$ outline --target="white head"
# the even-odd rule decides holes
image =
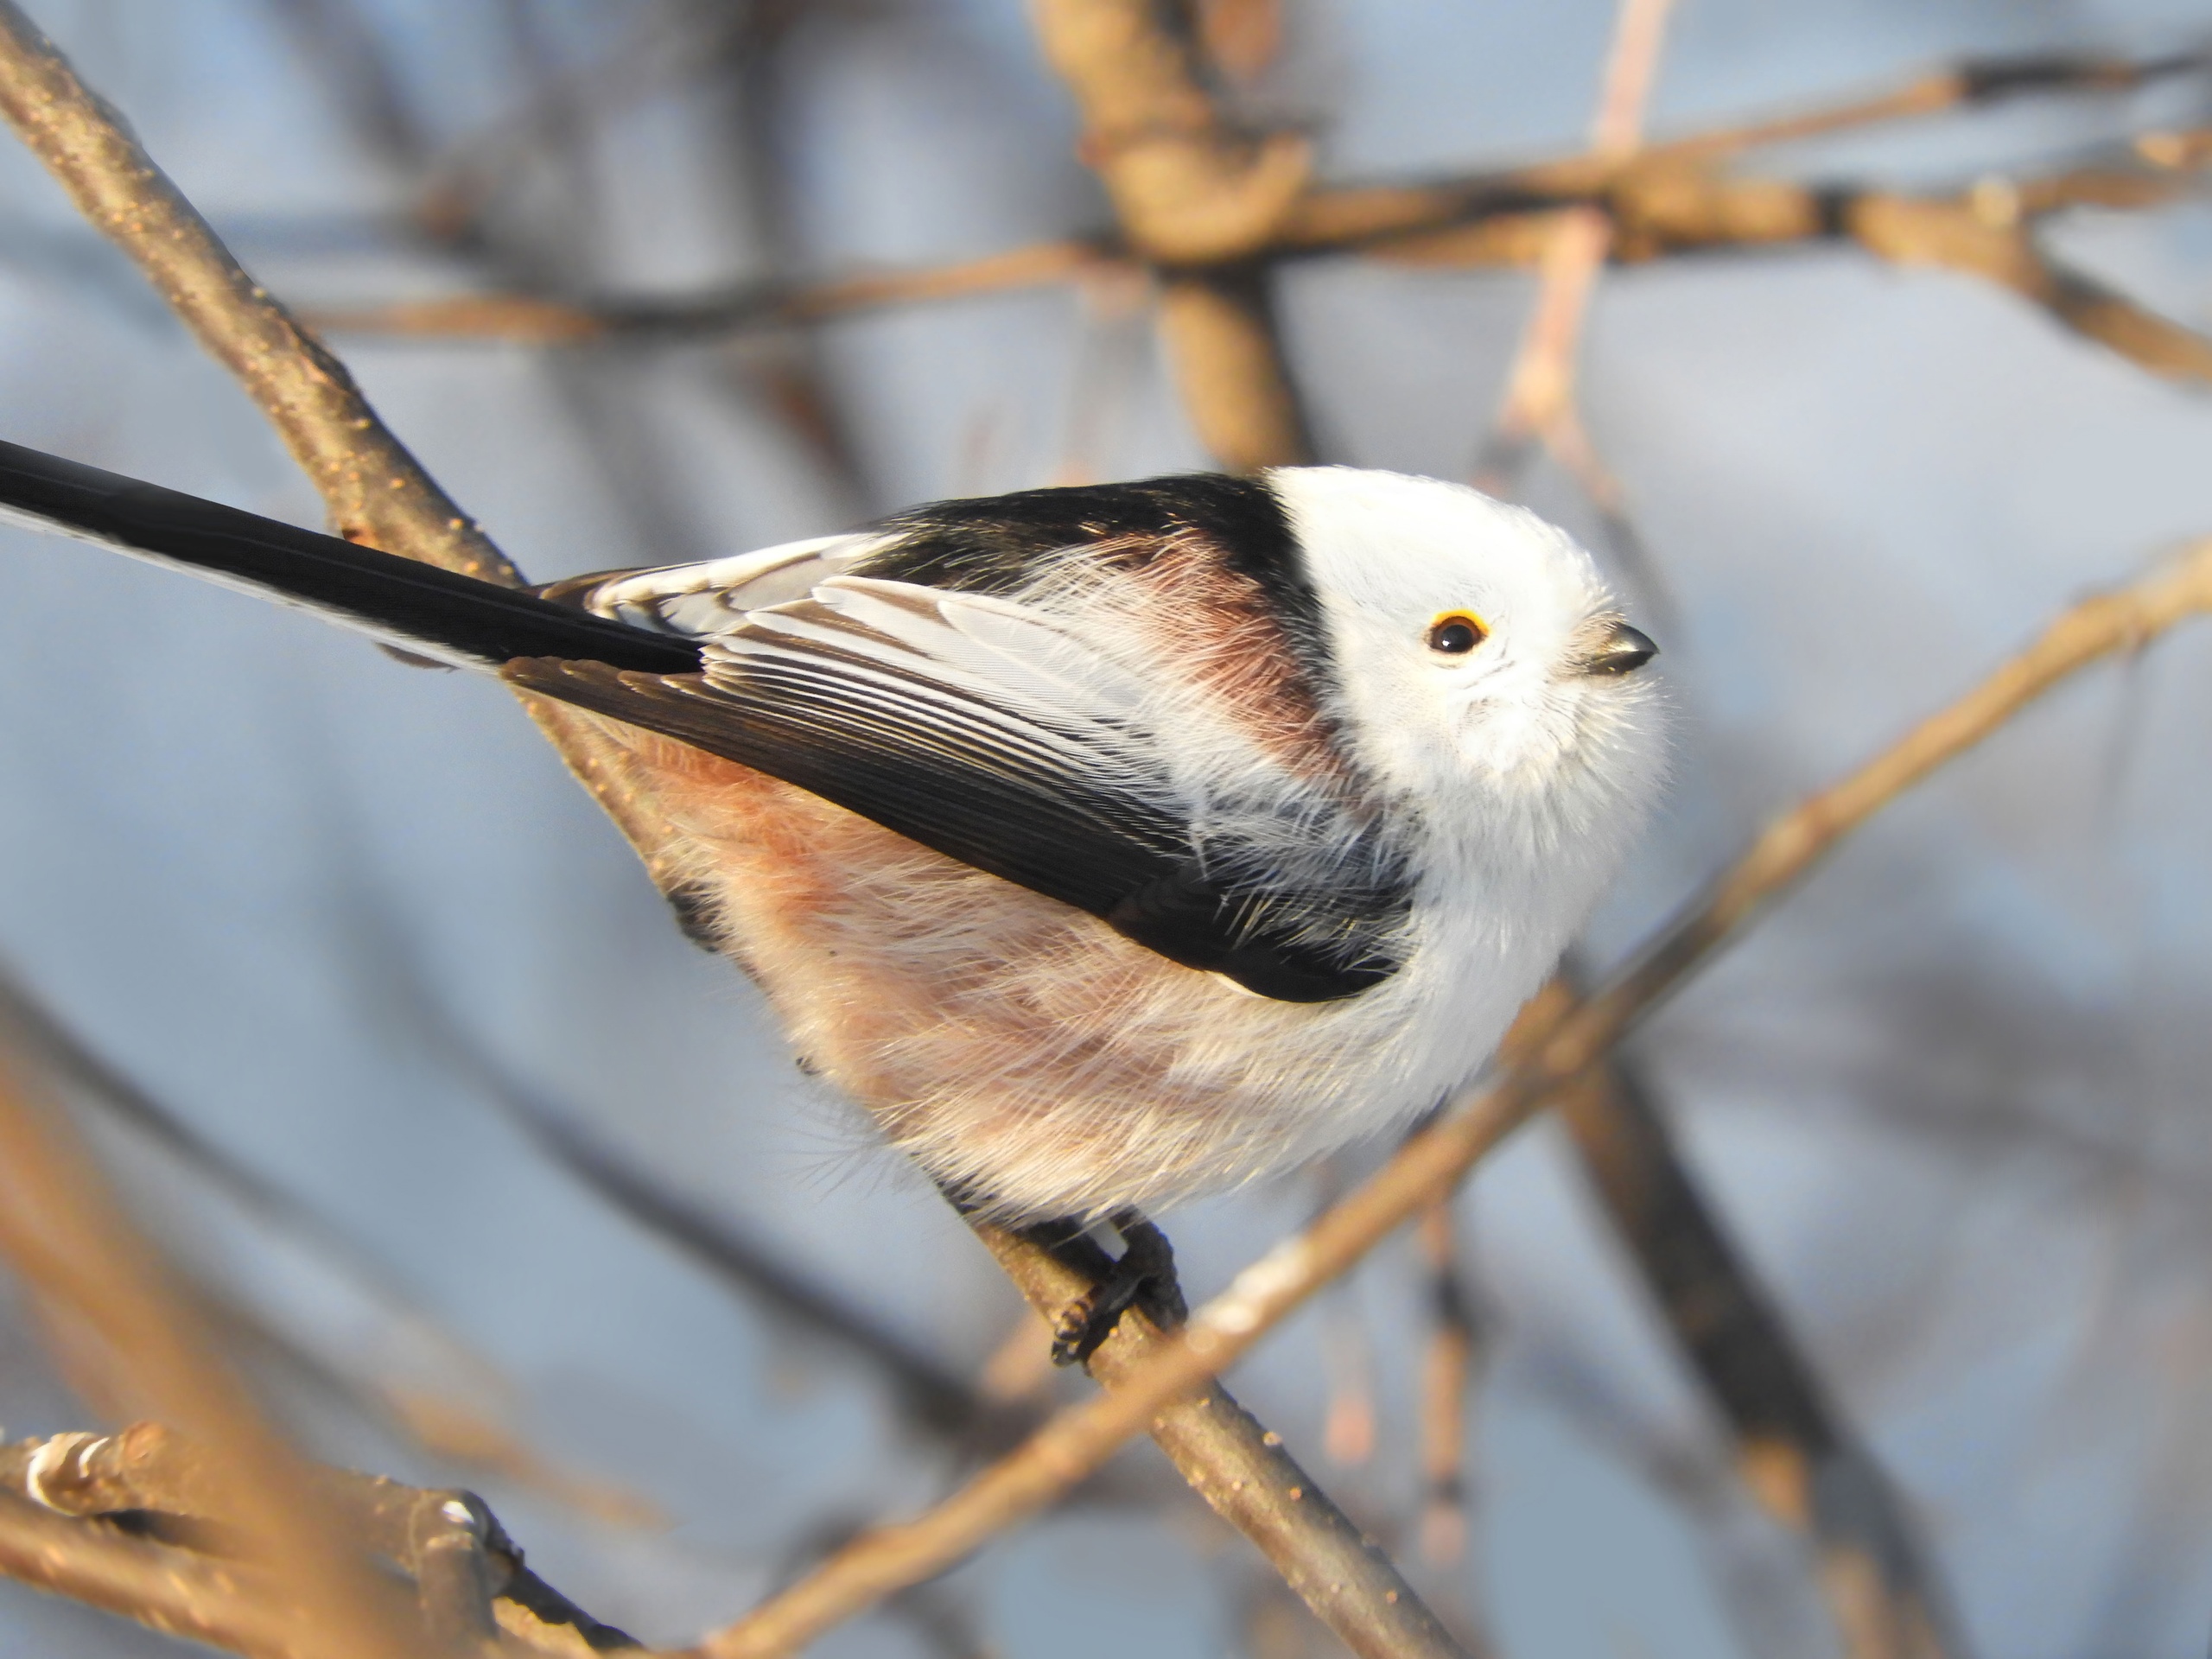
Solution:
[[[1483,825],[1486,840],[1507,827],[1538,856],[1583,854],[1609,864],[1655,798],[1664,768],[1664,720],[1656,690],[1640,669],[1655,647],[1625,623],[1588,555],[1561,531],[1530,513],[1462,486],[1383,472],[1328,467],[1275,470],[1268,478],[1287,512],[1319,595],[1338,676],[1342,730],[1374,780],[1446,821]]]

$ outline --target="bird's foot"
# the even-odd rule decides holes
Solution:
[[[1091,1290],[1067,1306],[1056,1323],[1051,1356],[1056,1366],[1084,1364],[1115,1331],[1123,1313],[1135,1305],[1164,1330],[1179,1327],[1188,1315],[1176,1273],[1173,1249],[1165,1234],[1134,1210],[1114,1216],[1112,1224],[1122,1240],[1123,1250],[1097,1279]]]

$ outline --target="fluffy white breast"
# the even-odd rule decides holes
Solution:
[[[1330,696],[1344,742],[1414,830],[1422,869],[1414,924],[1418,941],[1400,1015],[1427,1028],[1440,1072],[1478,1064],[1502,1029],[1494,993],[1505,988],[1516,1005],[1550,969],[1593,906],[1661,792],[1666,761],[1664,707],[1648,673],[1592,673],[1591,660],[1623,616],[1589,556],[1554,525],[1463,486],[1379,472],[1315,467],[1268,475],[1289,515],[1319,601],[1336,674]],[[1430,642],[1440,619],[1474,618],[1484,637],[1464,655],[1439,652]],[[1449,1055],[1457,1033],[1469,1034],[1481,1053]],[[1453,1006],[1469,1016],[1454,1031]]]

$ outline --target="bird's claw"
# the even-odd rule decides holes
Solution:
[[[1125,1249],[1092,1289],[1067,1306],[1056,1322],[1050,1357],[1060,1367],[1085,1364],[1117,1327],[1122,1313],[1137,1305],[1162,1329],[1175,1329],[1188,1315],[1177,1276],[1172,1245],[1156,1226],[1132,1211],[1114,1221]]]

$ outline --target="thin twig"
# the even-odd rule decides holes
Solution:
[[[1506,378],[1506,390],[1491,442],[1501,451],[1512,451],[1575,416],[1575,358],[1581,348],[1581,327],[1612,240],[1612,221],[1597,208],[1566,208],[1553,228],[1520,349]],[[1604,162],[1624,163],[1643,144],[1643,110],[1659,72],[1659,53],[1675,0],[1619,0],[1606,67],[1591,127],[1591,155]]]
[[[1976,107],[2027,92],[2123,91],[2207,67],[2202,53],[2132,61],[2052,54],[1979,60],[1924,75],[1896,92],[1790,116],[1711,130],[1649,146],[1630,158],[1595,149],[1518,168],[1424,183],[1340,187],[1293,194],[1273,228],[1258,243],[1238,243],[1237,259],[1273,259],[1367,251],[1395,259],[1459,265],[1537,265],[1553,240],[1554,214],[1579,207],[1600,207],[1617,222],[1616,259],[1635,262],[1696,251],[1751,249],[1837,235],[1845,204],[1888,194],[1851,187],[1732,176],[1719,163],[1754,149],[1900,118]],[[1034,245],[942,267],[873,274],[792,288],[766,284],[684,299],[566,301],[535,295],[484,295],[312,313],[319,327],[435,338],[491,338],[557,343],[664,333],[702,334],[817,321],[881,306],[1057,283],[1091,264],[1137,258],[1120,236]],[[2201,132],[2152,132],[2136,141],[2140,160],[2167,174],[2202,166],[2212,146]],[[2101,205],[2143,206],[2172,197],[2178,182],[2105,171]],[[2085,175],[2053,188],[2032,179],[2017,187],[2031,213],[2089,198]],[[1206,142],[1234,144],[1210,109],[1197,130]],[[1620,76],[1623,108],[1633,80]]]
[[[1563,210],[1551,232],[1540,268],[1539,287],[1493,429],[1491,461],[1486,469],[1506,476],[1531,437],[1547,437],[1561,423],[1573,419],[1575,362],[1589,303],[1612,241],[1611,218],[1594,207]],[[1625,163],[1641,146],[1644,112],[1656,73],[1671,0],[1621,0],[1592,128],[1590,155],[1604,162]]]
[[[1522,1030],[1514,1041],[1528,1055],[1487,1086],[1465,1091],[1440,1122],[1408,1142],[1378,1173],[1321,1217],[1257,1260],[1114,1390],[1061,1413],[1023,1446],[919,1518],[863,1535],[788,1594],[833,1599],[847,1614],[958,1561],[996,1532],[1055,1501],[1176,1399],[1205,1385],[1288,1315],[1455,1182],[1513,1129],[1603,1058],[1627,1031],[1882,806],[1992,734],[2053,686],[2102,658],[2141,648],[2183,619],[2212,610],[2212,540],[2204,541],[2132,584],[2084,601],[2060,614],[2028,648],[1860,768],[1775,819],[1744,856],[1653,941],[1630,968],[1567,1015]]]
[[[429,340],[462,339],[545,344],[572,344],[607,339],[717,337],[734,331],[818,322],[902,304],[937,302],[1055,284],[1116,263],[1110,251],[1096,241],[1074,239],[1044,243],[944,265],[857,275],[805,286],[769,283],[682,299],[583,303],[511,293],[405,302],[353,309],[312,308],[303,314],[315,327],[334,333],[356,333]]]
[[[1374,1343],[1356,1283],[1347,1278],[1333,1287],[1322,1312],[1322,1370],[1327,1393],[1321,1440],[1325,1455],[1337,1467],[1353,1468],[1366,1465],[1375,1453],[1377,1432]],[[1340,1160],[1331,1159],[1318,1170],[1317,1209],[1325,1209],[1344,1188]]]
[[[1433,267],[1576,266],[1575,249],[1554,234],[1561,212],[1600,202],[1618,224],[1606,251],[1616,263],[1638,264],[1687,255],[1752,251],[1847,238],[1890,264],[1933,265],[1995,283],[2046,308],[2055,320],[2158,374],[2212,380],[2212,347],[2203,335],[2050,262],[2031,239],[2035,218],[2074,205],[2145,207],[2176,199],[2189,188],[2187,178],[2152,162],[2153,172],[2094,169],[1999,185],[1986,180],[1955,196],[1919,195],[1649,166],[1605,188],[1519,195],[1503,187],[1472,206],[1395,218],[1386,231],[1345,224],[1270,251],[1277,258],[1363,252],[1386,261]],[[473,339],[556,345],[662,335],[715,337],[734,328],[784,327],[887,307],[1042,287],[1127,264],[1108,240],[1044,243],[949,265],[874,274],[793,289],[769,286],[691,300],[575,302],[515,294],[474,296],[306,314],[317,327],[442,340]],[[1199,391],[1274,346],[1271,324],[1224,331],[1222,343],[1192,368]],[[1558,454],[1604,512],[1618,512],[1618,488],[1587,457],[1586,441],[1562,430]],[[1303,454],[1281,425],[1253,423],[1250,454]],[[1305,202],[1319,216],[1333,203],[1369,204],[1383,188],[1316,193]],[[1481,463],[1491,473],[1510,471],[1510,453]],[[1210,306],[1201,289],[1187,312],[1198,316]],[[1201,320],[1194,353],[1213,341]],[[1546,319],[1541,332],[1556,338],[1565,332]]]
[[[2212,68],[2212,54],[2199,52],[2138,60],[2033,55],[1983,60],[1927,75],[1900,92],[1768,121],[1725,127],[1649,143],[1628,163],[1589,151],[1514,168],[1419,183],[1386,183],[1310,192],[1294,205],[1268,247],[1275,254],[1373,249],[1490,220],[1510,220],[1484,264],[1533,264],[1544,226],[1525,220],[1570,206],[1604,202],[1625,189],[1649,190],[1639,180],[1701,178],[1718,184],[1731,178],[1716,163],[1751,149],[1906,116],[1974,107],[2024,92],[2132,88]],[[1759,193],[1776,188],[1767,181],[1752,181],[1759,188],[1734,201],[1735,213],[1756,230]]]
[[[2043,53],[1968,59],[1918,77],[1891,91],[1808,111],[1764,118],[1668,143],[1672,152],[1711,159],[1892,121],[1987,106],[2023,96],[2072,92],[2106,93],[2133,92],[2159,79],[2202,70],[2209,60],[2204,52],[2188,52],[2138,60],[2117,59],[2089,54]]]
[[[1596,205],[1563,209],[1554,222],[1540,257],[1538,289],[1497,415],[1474,467],[1476,484],[1494,494],[1512,495],[1538,442],[1577,483],[1599,515],[1616,556],[1650,605],[1663,606],[1665,590],[1628,513],[1624,490],[1590,438],[1576,391],[1579,356],[1590,306],[1616,237],[1613,213]],[[1672,0],[1620,0],[1591,134],[1591,157],[1618,172],[1625,171],[1642,146],[1645,114],[1658,70]]]

